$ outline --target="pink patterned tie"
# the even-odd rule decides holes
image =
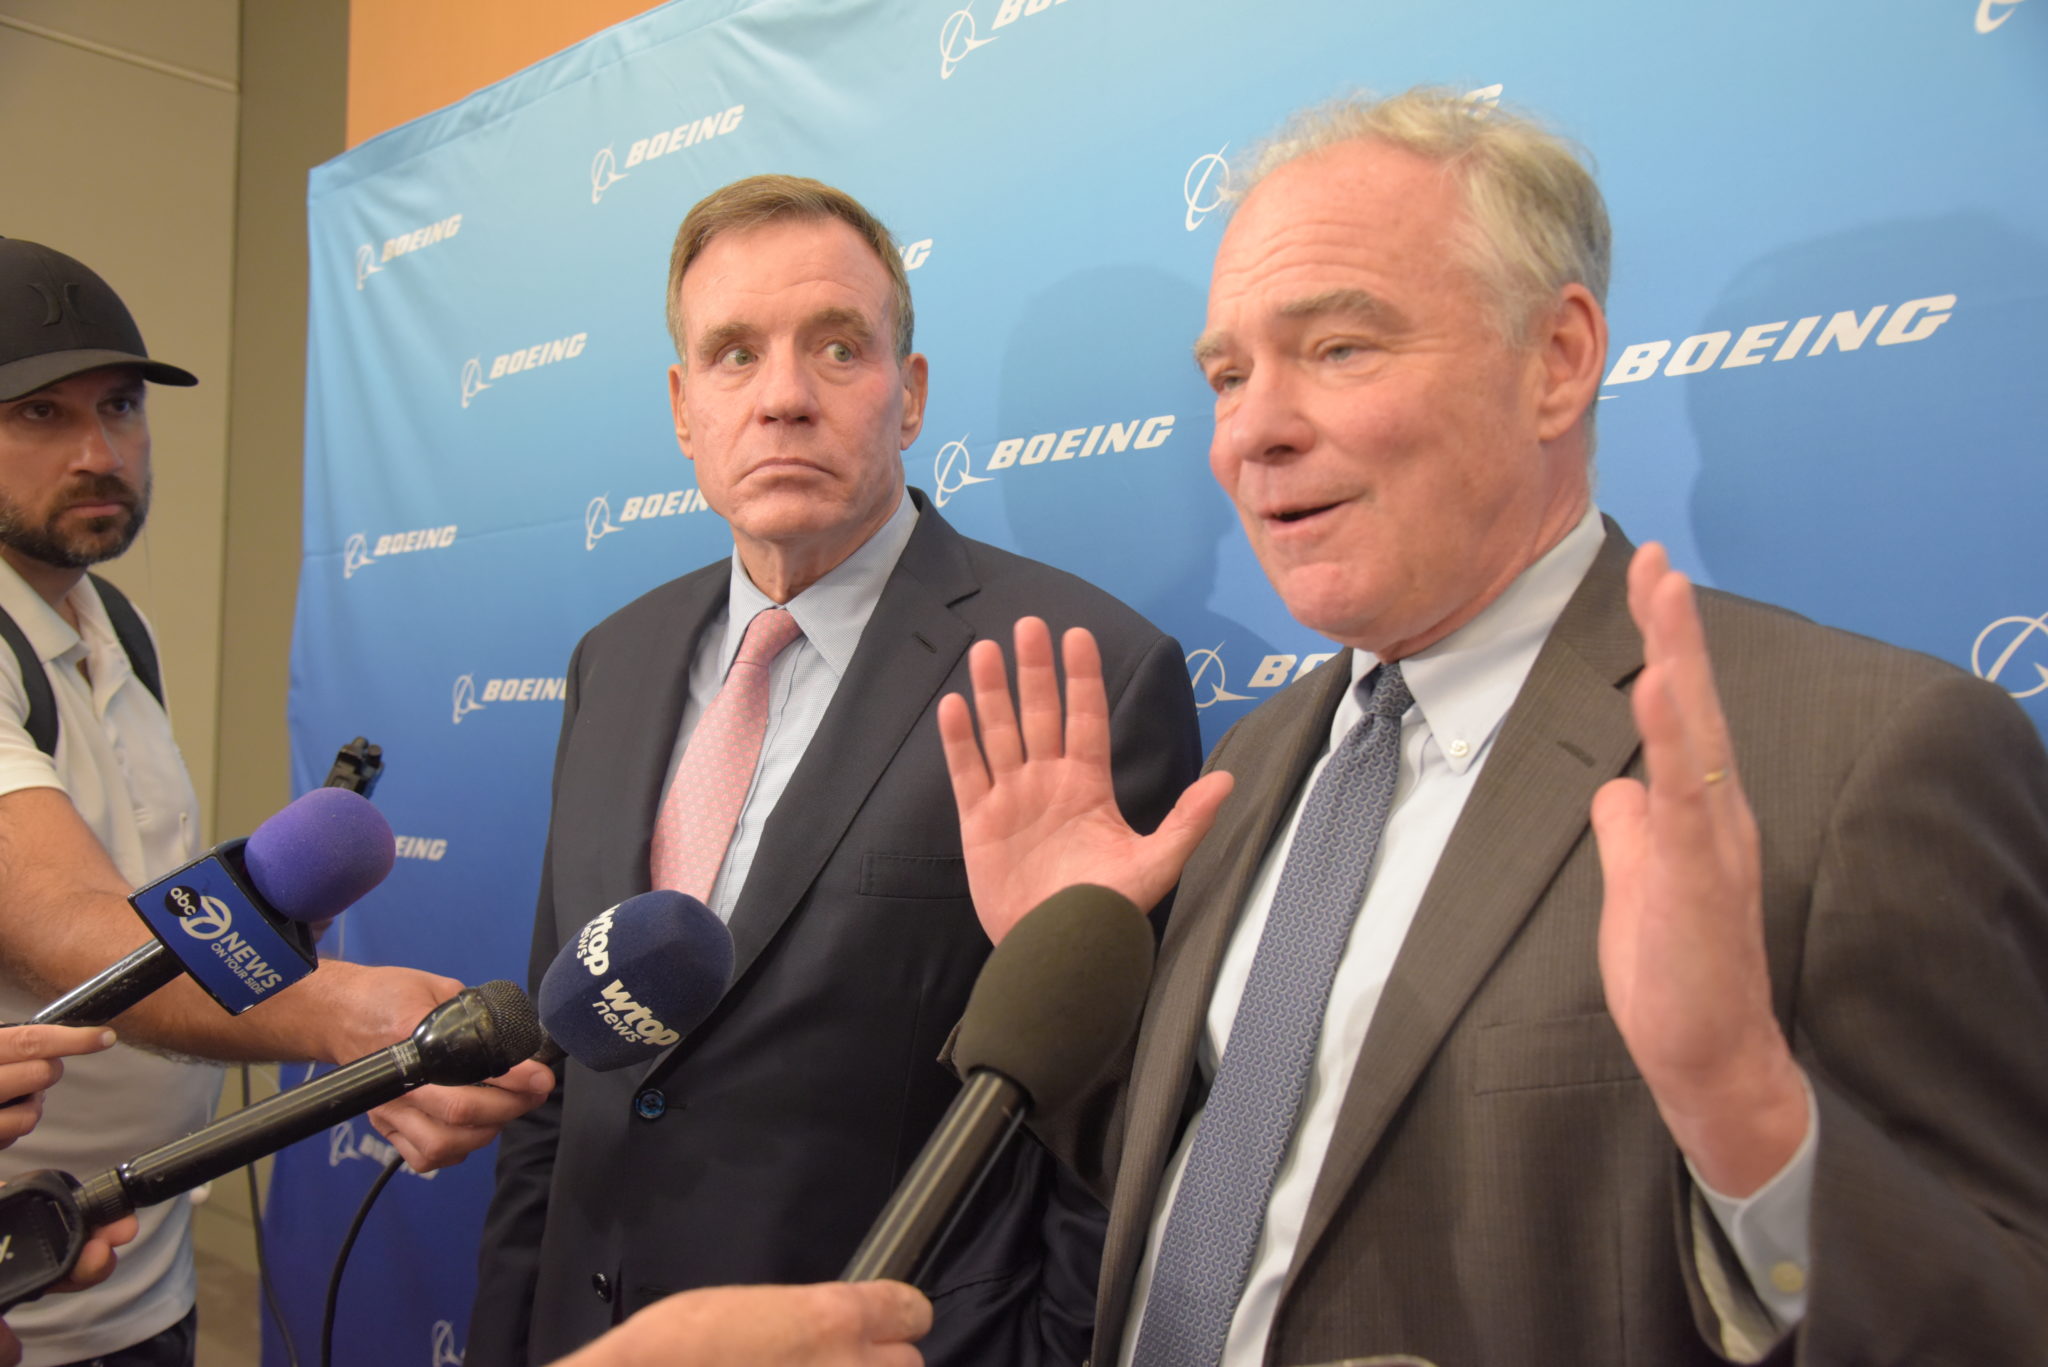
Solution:
[[[652,887],[674,889],[708,903],[757,766],[767,725],[770,668],[777,655],[803,633],[790,612],[778,608],[760,611],[750,623],[723,684],[695,728],[656,818],[650,856]]]

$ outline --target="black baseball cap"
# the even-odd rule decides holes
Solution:
[[[12,400],[74,375],[105,366],[134,365],[149,381],[180,386],[197,385],[197,377],[182,369],[148,357],[140,331],[122,300],[101,277],[73,258],[45,246],[20,239],[0,238],[0,402]]]

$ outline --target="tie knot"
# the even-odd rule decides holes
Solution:
[[[793,615],[785,609],[772,608],[759,611],[749,623],[734,661],[735,665],[763,665],[771,661],[802,633]]]
[[[1414,702],[1398,662],[1382,662],[1366,682],[1371,691],[1366,705],[1369,715],[1399,720]]]

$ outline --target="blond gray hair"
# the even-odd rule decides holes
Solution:
[[[1386,99],[1359,94],[1299,113],[1249,155],[1249,179],[1237,198],[1281,166],[1339,144],[1362,140],[1391,146],[1440,164],[1461,184],[1468,213],[1459,230],[1458,250],[1491,293],[1502,334],[1518,346],[1531,342],[1534,326],[1567,284],[1580,283],[1604,306],[1610,274],[1611,233],[1604,200],[1578,149],[1528,116],[1446,88],[1419,87]]]

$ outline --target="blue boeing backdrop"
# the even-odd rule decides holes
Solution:
[[[1283,613],[1206,471],[1210,402],[1189,356],[1238,153],[1295,107],[1352,90],[1441,83],[1539,112],[1594,151],[1617,229],[1611,368],[1600,406],[1599,501],[1639,538],[1660,537],[1698,578],[1944,657],[1997,681],[2048,722],[2048,559],[2042,549],[2043,313],[2048,307],[2048,0],[1642,4],[1306,0],[1258,7],[1204,0],[697,0],[651,12],[319,168],[309,188],[312,280],[305,533],[291,700],[295,788],[318,782],[337,743],[363,733],[385,746],[390,770],[376,798],[403,838],[399,868],[345,923],[342,953],[462,976],[523,978],[565,663],[579,634],[646,588],[729,552],[726,527],[698,498],[666,411],[663,297],[669,240],[688,205],[723,182],[764,170],[814,175],[850,190],[884,217],[902,242],[933,382],[927,423],[905,466],[960,530],[1074,570],[1124,598],[1182,640],[1210,740],[1328,649]],[[343,1291],[339,1363],[459,1362],[489,1155],[426,1179],[401,1174],[370,1219]],[[385,1147],[360,1120],[281,1158],[267,1222],[274,1270],[301,1346],[311,1344],[328,1263]]]

